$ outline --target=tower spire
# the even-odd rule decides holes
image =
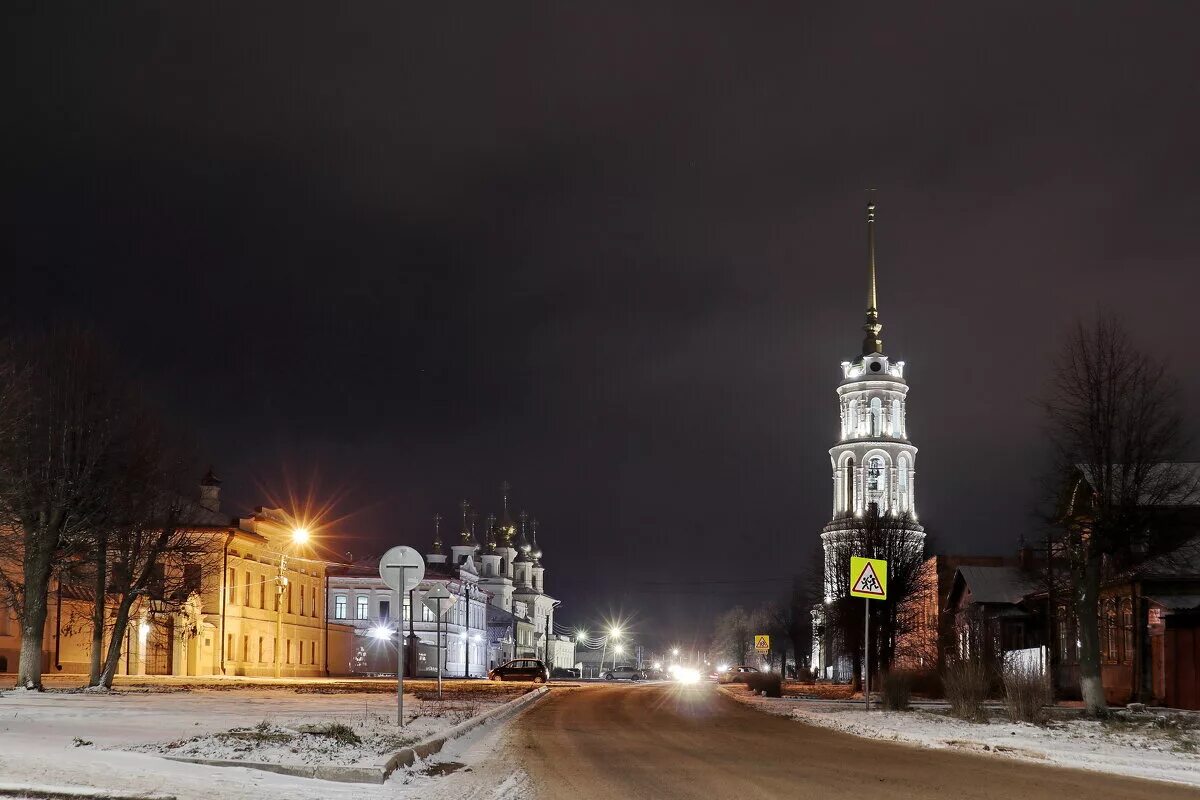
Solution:
[[[460,502],[462,513],[462,527],[460,531],[460,540],[462,544],[473,544],[473,539],[469,523],[470,511],[471,507],[469,501],[465,499]]]
[[[875,189],[868,189],[867,218],[868,282],[868,297],[866,319],[863,329],[866,334],[863,343],[863,356],[883,352],[883,343],[879,336],[882,326],[878,319],[876,284],[875,243]]]
[[[434,517],[435,529],[432,550],[431,552],[436,555],[442,554],[443,545],[440,534],[440,525],[442,518],[441,513],[435,513]]]

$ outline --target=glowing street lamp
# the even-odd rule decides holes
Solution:
[[[276,634],[274,646],[274,675],[277,679],[281,677],[281,652],[283,639],[282,635],[283,595],[288,586],[288,579],[285,575],[287,552],[279,553],[279,570],[276,579],[276,596],[277,618]],[[310,533],[308,529],[302,526],[295,526],[290,532],[290,546],[299,547],[308,543],[310,539]]]

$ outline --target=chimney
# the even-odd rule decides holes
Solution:
[[[219,498],[221,481],[214,473],[211,465],[201,481],[200,488],[200,505],[205,509],[215,513],[220,511],[220,502]]]
[[[1019,541],[1017,553],[1018,567],[1024,571],[1029,571],[1033,569],[1034,565],[1034,554],[1032,549],[1027,544],[1022,534]]]

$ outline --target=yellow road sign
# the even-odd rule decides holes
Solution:
[[[755,652],[765,653],[770,651],[770,639],[769,635],[764,635],[760,634],[755,636]]]
[[[887,595],[887,561],[880,559],[874,559],[852,556],[850,577],[851,583],[850,596],[881,600],[886,599]]]

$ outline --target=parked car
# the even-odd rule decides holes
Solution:
[[[564,680],[579,679],[581,676],[581,670],[574,668],[557,667],[551,670],[551,679],[566,679]]]
[[[626,679],[636,681],[641,680],[643,676],[642,671],[635,666],[629,665],[618,665],[608,670],[603,673],[603,678],[607,680],[622,679]]]
[[[550,678],[550,672],[543,661],[539,659],[515,659],[494,668],[489,673],[489,679],[496,681],[527,681],[537,683],[546,683]]]
[[[649,680],[666,680],[669,676],[663,669],[647,668],[642,670],[642,678]]]
[[[718,682],[723,684],[734,683],[745,683],[747,674],[760,672],[757,668],[741,665],[737,666],[733,666],[718,674]]]

